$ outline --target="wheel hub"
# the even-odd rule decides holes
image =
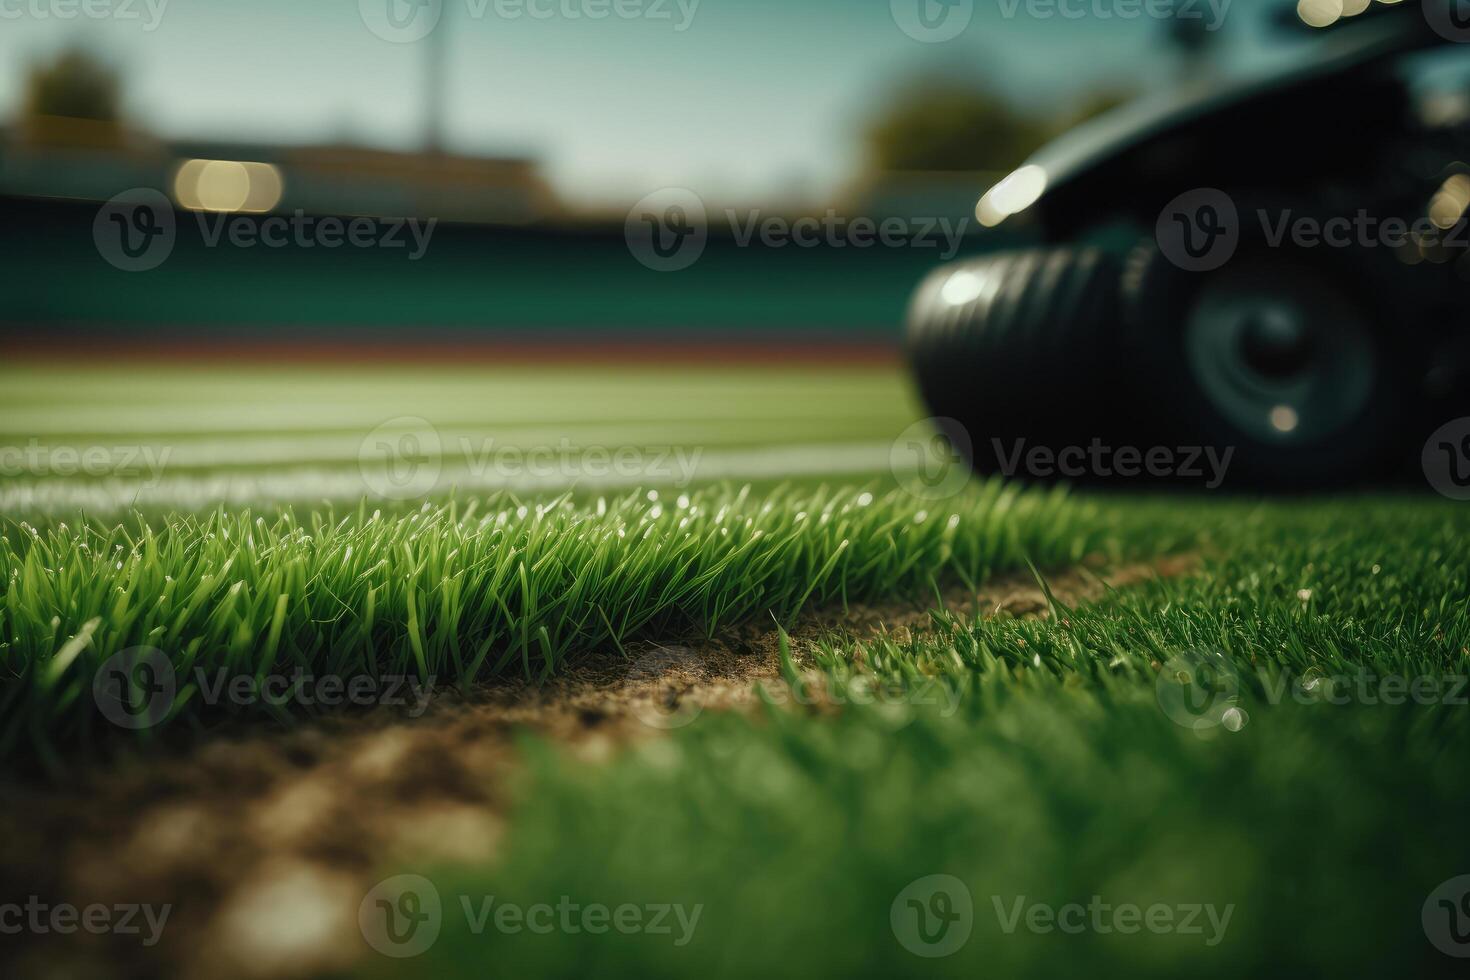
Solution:
[[[1218,271],[1202,289],[1188,317],[1184,335],[1188,363],[1195,381],[1218,412],[1247,436],[1270,444],[1309,445],[1345,428],[1367,405],[1379,366],[1368,317],[1343,296],[1341,289],[1313,270],[1288,265],[1242,266]]]
[[[1268,305],[1253,313],[1247,313],[1239,327],[1240,348],[1239,355],[1249,369],[1267,378],[1282,380],[1299,374],[1308,368],[1315,355],[1312,331],[1293,312],[1278,305]]]

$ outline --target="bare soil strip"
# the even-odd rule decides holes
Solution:
[[[483,687],[471,697],[439,696],[422,718],[406,719],[398,709],[322,720],[288,730],[214,736],[174,752],[138,756],[84,773],[60,786],[0,785],[0,876],[7,901],[24,903],[32,894],[48,904],[141,903],[172,906],[159,944],[143,948],[144,935],[101,937],[85,933],[3,939],[0,960],[16,957],[8,975],[257,977],[311,975],[346,967],[366,952],[355,922],[361,897],[394,861],[468,863],[494,858],[512,796],[516,734],[528,731],[557,740],[588,760],[603,758],[630,740],[658,737],[704,711],[746,709],[756,684],[779,679],[777,626],[769,622],[724,630],[713,639],[642,645],[582,662],[543,686],[511,681]],[[839,632],[857,638],[924,628],[933,600],[817,610],[803,617],[791,634],[794,657],[823,635]],[[1190,574],[1198,564],[1193,555],[1096,572],[1084,567],[1047,578],[1054,595],[1069,604],[1152,578]],[[950,610],[987,616],[1046,616],[1047,599],[1029,574],[995,578],[978,595],[959,588],[943,597]]]

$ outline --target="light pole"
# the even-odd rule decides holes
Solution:
[[[425,47],[426,63],[425,90],[425,152],[430,155],[442,155],[445,150],[445,124],[450,23],[454,4],[448,0],[420,0],[427,5],[438,4],[442,6],[437,24],[429,33]]]

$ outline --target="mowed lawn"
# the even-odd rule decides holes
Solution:
[[[1462,975],[1470,884],[1470,599],[1470,515],[1445,503],[1368,499],[1332,504],[1119,504],[1102,512],[1113,527],[1193,524],[1205,558],[1198,574],[1143,584],[1039,618],[936,616],[927,630],[863,640],[838,635],[807,650],[754,716],[711,713],[607,762],[580,762],[544,743],[527,746],[531,770],[498,863],[477,870],[425,861],[387,866],[442,903],[442,933],[423,955],[433,976],[481,976],[488,968],[526,975],[737,976],[1169,977]],[[690,931],[544,934],[486,917],[486,899],[524,909],[567,897],[607,906],[667,904],[701,916]],[[403,969],[383,960],[377,976]]]
[[[815,607],[834,617],[827,633],[782,647],[780,676],[735,711],[702,711],[592,760],[528,737],[498,858],[480,867],[383,855],[382,933],[367,926],[355,973],[448,976],[1053,975],[1240,976],[1271,972],[1449,974],[1470,923],[1470,835],[1470,617],[1470,510],[1427,494],[1268,501],[1213,496],[1092,496],[984,482],[907,481],[909,427],[922,415],[897,368],[560,369],[536,368],[69,369],[17,366],[0,374],[0,446],[19,450],[23,471],[1,481],[0,749],[16,766],[60,768],[117,747],[202,737],[235,714],[184,683],[145,729],[123,732],[99,711],[92,683],[109,658],[125,648],[155,648],[181,678],[199,664],[256,677],[299,668],[351,676],[408,673],[469,692],[506,674],[540,680],[588,658],[619,658],[632,643],[687,644],[746,623],[793,628]],[[939,593],[1024,576],[1044,583],[1077,568],[1145,563],[1164,555],[1191,555],[1190,570],[1027,610],[941,611]],[[840,612],[901,599],[937,607],[912,629],[849,631]],[[261,720],[287,725],[311,711],[261,707]]]
[[[27,364],[0,367],[0,507],[5,513],[201,509],[331,501],[354,506],[363,496],[389,503],[509,490],[530,494],[682,487],[715,481],[760,482],[828,477],[860,479],[888,472],[892,440],[922,415],[899,366],[743,366],[569,367],[475,364],[461,368],[417,365],[191,366],[124,363],[76,368]]]
[[[566,369],[523,367],[385,369],[19,370],[7,379],[0,464],[23,469],[4,484],[0,574],[7,581],[0,651],[11,667],[0,695],[12,708],[0,724],[0,753],[51,753],[119,734],[95,703],[92,681],[121,651],[162,651],[177,683],[135,737],[157,739],[178,723],[210,725],[221,714],[290,715],[274,704],[221,708],[185,678],[216,670],[257,678],[293,669],[344,676],[405,671],[462,689],[508,672],[540,681],[574,657],[619,649],[626,641],[714,630],[772,615],[788,622],[811,605],[922,595],[953,583],[979,584],[998,570],[1071,564],[1108,543],[1064,495],[977,482],[903,490],[922,460],[910,450],[918,410],[897,367]]]

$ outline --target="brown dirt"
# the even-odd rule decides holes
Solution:
[[[706,710],[739,710],[759,702],[749,696],[757,683],[779,679],[777,631],[773,623],[727,629],[712,639],[629,647],[626,656],[591,657],[543,686],[511,681],[484,687],[470,696],[442,695],[416,720],[393,710],[323,720],[292,729],[208,737],[197,743],[112,762],[54,785],[0,783],[0,902],[23,902],[33,894],[50,903],[148,903],[173,906],[157,947],[143,950],[140,936],[28,936],[0,936],[0,962],[12,958],[11,976],[305,976],[343,969],[367,950],[356,928],[356,907],[381,871],[397,858],[472,863],[494,858],[511,801],[517,732],[531,731],[557,740],[586,759],[601,759],[629,740],[655,737]],[[804,616],[791,634],[794,657],[833,630],[858,637],[923,629],[932,601],[823,609]],[[996,578],[978,595],[959,589],[943,597],[949,609],[986,615],[1045,616],[1048,603],[1030,575]],[[1083,568],[1048,578],[1054,594],[1068,604],[1149,578],[1188,574],[1196,561],[1183,557],[1096,573]]]

